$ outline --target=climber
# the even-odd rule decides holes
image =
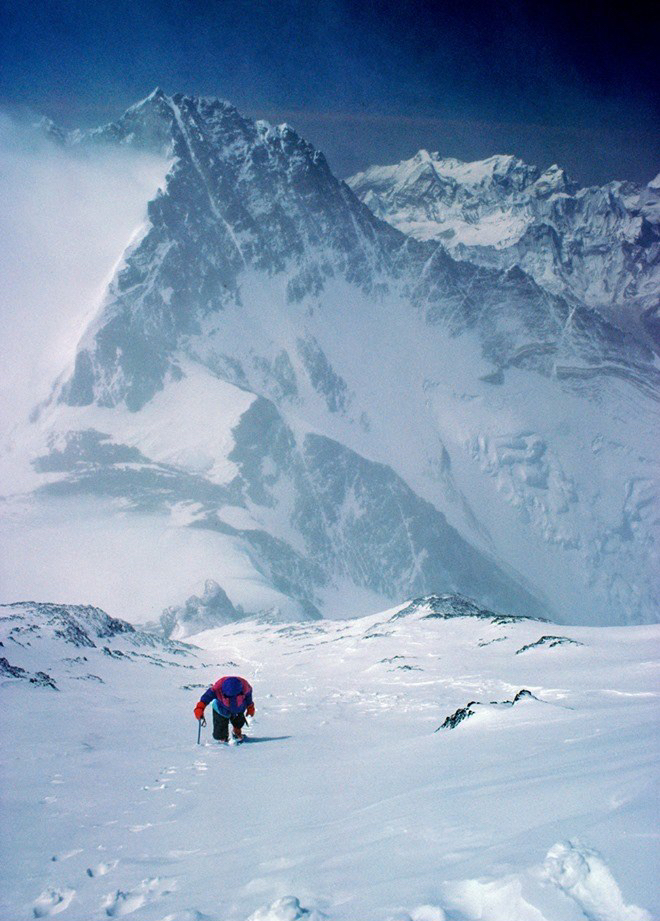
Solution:
[[[244,678],[236,676],[225,676],[216,681],[201,697],[194,709],[195,718],[205,726],[204,711],[207,704],[212,703],[213,715],[213,739],[227,744],[229,740],[229,721],[232,725],[233,737],[238,744],[244,740],[242,729],[246,722],[245,715],[254,716],[255,710],[252,695],[252,687]]]

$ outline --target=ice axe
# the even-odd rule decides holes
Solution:
[[[200,742],[201,734],[201,729],[204,724],[205,727],[206,723],[206,721],[203,717],[198,720],[198,730],[197,743],[199,746]]]

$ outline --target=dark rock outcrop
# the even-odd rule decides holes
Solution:
[[[496,701],[491,701],[488,703],[477,701],[471,701],[465,707],[457,709],[454,713],[446,717],[444,721],[435,731],[455,728],[462,722],[475,714],[476,710],[473,708],[486,706],[503,707],[512,707],[522,699],[528,698],[529,699],[540,700],[533,693],[526,689],[522,689],[516,693],[512,700]]]

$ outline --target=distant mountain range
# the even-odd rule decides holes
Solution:
[[[658,189],[615,182],[601,189],[578,189],[556,167],[543,173],[508,156],[467,165],[422,152],[402,165],[372,168],[344,183],[332,174],[323,156],[288,126],[249,120],[227,102],[155,91],[109,126],[68,134],[46,124],[54,143],[88,149],[115,145],[160,153],[171,162],[165,185],[149,204],[144,228],[124,253],[99,312],[80,341],[73,364],[12,448],[32,470],[30,486],[5,488],[3,525],[26,534],[75,573],[79,559],[98,559],[118,579],[168,588],[167,633],[186,636],[199,611],[204,625],[257,613],[280,620],[377,612],[400,597],[457,591],[502,611],[584,623],[638,623],[657,619],[657,453],[654,436],[659,391],[656,353]],[[21,574],[40,571],[32,543],[15,539],[13,551]],[[132,619],[157,617],[159,611],[139,609]]]
[[[347,183],[375,214],[416,239],[439,241],[458,259],[498,269],[522,268],[545,290],[598,310],[603,316],[649,340],[656,349],[660,347],[660,174],[642,189],[631,182],[612,181],[603,186],[581,188],[556,164],[543,172],[512,156],[497,156],[469,163],[421,150],[412,159],[389,166],[374,166],[350,178]]]

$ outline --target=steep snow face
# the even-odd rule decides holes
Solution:
[[[628,182],[611,182],[601,187],[580,188],[555,164],[544,172],[511,156],[497,156],[481,161],[466,163],[423,150],[410,159],[391,166],[374,166],[348,179],[348,184],[375,214],[416,239],[440,241],[454,257],[485,266],[506,269],[518,265],[544,289],[595,308],[615,322],[660,346],[657,315],[660,285],[660,217],[657,179],[642,188]]]
[[[275,127],[243,118],[231,105],[219,101],[166,95],[157,91],[111,126],[72,137],[72,143],[152,145],[176,161],[163,192],[149,207],[151,229],[131,253],[109,289],[106,304],[78,350],[75,372],[61,394],[69,405],[112,405],[125,400],[130,410],[142,407],[170,374],[179,372],[171,354],[187,338],[208,332],[208,324],[222,325],[222,313],[257,293],[248,289],[250,277],[270,289],[257,294],[277,296],[277,280],[289,306],[320,307],[331,279],[348,283],[350,289],[380,301],[389,293],[412,300],[431,322],[445,322],[455,334],[474,327],[486,356],[501,364],[518,351],[517,334],[551,335],[556,341],[556,361],[568,356],[645,364],[648,354],[581,310],[545,296],[524,276],[477,270],[445,258],[434,247],[414,245],[370,213],[330,171],[324,158],[287,125]],[[298,347],[317,381],[327,373],[317,343],[302,334]],[[516,176],[523,166],[511,158],[494,158],[488,176]],[[290,308],[288,321],[298,318]],[[580,321],[590,327],[585,336]],[[522,177],[507,184],[524,184]]]
[[[660,916],[660,903],[654,847],[658,766],[653,757],[659,626],[616,628],[564,627],[504,616],[461,596],[424,596],[369,617],[301,624],[272,624],[248,619],[195,635],[193,647],[149,637],[94,608],[33,603],[0,607],[0,658],[8,662],[0,678],[0,720],[5,744],[0,753],[3,859],[0,863],[0,914],[3,918],[50,917],[92,921],[133,915],[148,921],[485,921],[649,921]],[[214,744],[207,725],[198,747],[193,708],[204,690],[223,674],[241,674],[254,686],[256,709],[243,747]],[[446,718],[472,702],[472,716],[441,730]],[[538,644],[550,632],[563,642]]]
[[[65,144],[135,145],[174,159],[163,190],[150,205],[146,232],[128,251],[53,398],[0,456],[11,494],[1,508],[4,598],[29,597],[51,584],[61,597],[99,599],[111,612],[154,621],[164,607],[171,635],[186,635],[196,617],[259,615],[290,619],[373,611],[411,594],[462,592],[510,612],[592,623],[646,622],[658,617],[653,572],[657,522],[653,430],[659,388],[651,349],[584,306],[550,294],[516,266],[504,272],[455,260],[438,244],[411,239],[377,218],[329,170],[324,158],[290,128],[246,120],[228,103],[155,92],[112,125],[63,138]],[[501,181],[524,188],[528,170],[510,158],[495,158],[470,183]],[[206,579],[219,585],[221,604],[204,602]]]

